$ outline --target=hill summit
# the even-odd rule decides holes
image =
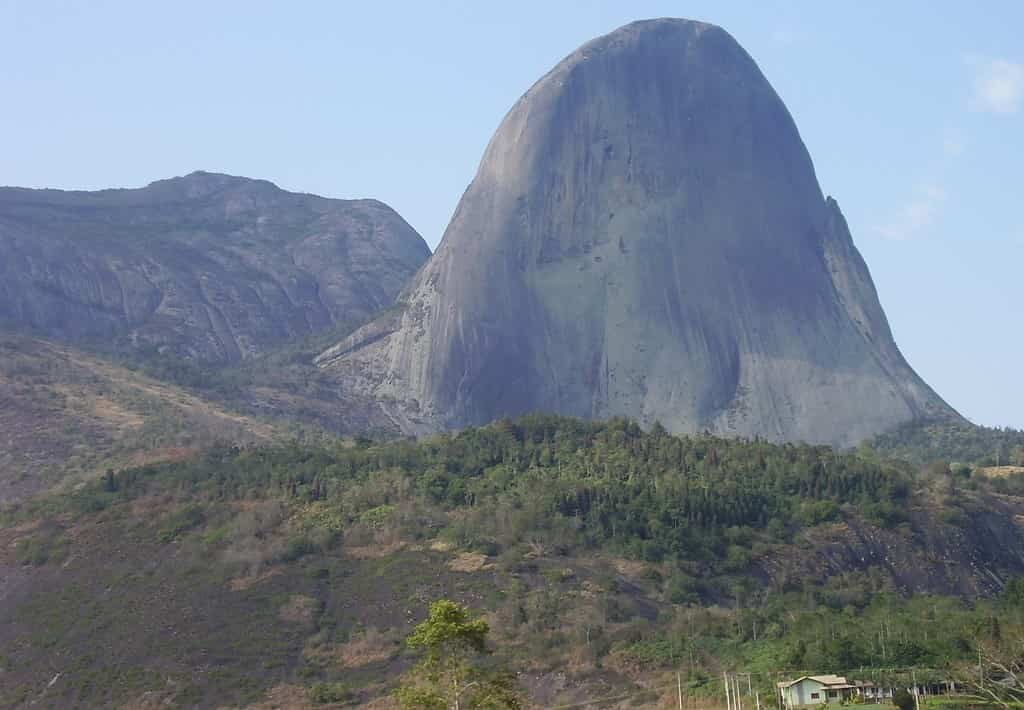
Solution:
[[[649,426],[657,420],[670,430],[850,444],[909,421],[958,416],[912,370],[895,343],[872,282],[836,202],[823,196],[805,146],[787,109],[747,52],[723,29],[691,20],[662,19],[631,23],[576,50],[533,85],[503,119],[436,252],[400,297],[401,306],[359,330],[317,358],[346,391],[366,394],[406,433],[438,431],[538,410],[591,418],[625,415]]]
[[[196,171],[188,175],[154,182],[143,188],[73,191],[0,188],[0,327],[18,329],[65,343],[95,345],[136,356],[156,351],[168,359],[223,363],[251,358],[280,345],[339,326],[360,324],[388,305],[431,252],[421,237],[391,208],[375,200],[340,200],[284,191],[268,181]]]

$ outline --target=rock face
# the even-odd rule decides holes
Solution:
[[[156,182],[142,189],[78,192],[0,188],[0,323],[68,342],[114,343],[125,348],[156,348],[171,355],[212,362],[229,362],[249,357],[277,344],[344,323],[357,324],[392,303],[397,293],[430,254],[422,238],[394,210],[375,200],[337,200],[287,192],[266,181],[199,172],[184,177]]]
[[[821,194],[810,158],[784,105],[747,53],[720,27],[679,19],[632,23],[577,50],[536,83],[512,108],[493,137],[437,251],[400,298],[404,308],[365,327],[320,356],[317,362],[351,390],[374,394],[398,428],[413,433],[450,428],[536,410],[596,418],[623,415],[678,432],[696,431],[849,444],[909,420],[957,415],[914,373],[897,349],[871,280],[836,203]]]

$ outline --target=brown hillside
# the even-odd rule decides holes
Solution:
[[[271,439],[275,430],[271,426],[227,410],[171,385],[164,384],[63,345],[23,336],[0,334],[0,503],[16,501],[63,480],[75,481],[102,474],[106,469],[186,457],[197,448],[217,440],[248,442]]]

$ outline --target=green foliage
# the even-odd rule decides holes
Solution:
[[[449,706],[446,698],[436,687],[417,685],[406,683],[397,688],[394,692],[394,696],[400,707],[410,710],[448,710]]]
[[[1016,577],[1008,582],[1004,588],[1002,594],[1002,600],[1009,606],[1024,609],[1024,577]]]
[[[672,667],[677,666],[681,658],[685,657],[687,646],[681,637],[661,637],[635,641],[623,650],[623,657],[647,668]]]
[[[992,428],[975,425],[965,421],[910,423],[893,431],[876,437],[871,443],[872,448],[880,453],[923,465],[937,460],[989,466],[1014,464],[1015,459],[1024,452],[1024,431],[1007,428]]]
[[[787,543],[798,529],[842,518],[850,510],[886,527],[905,519],[901,513],[910,493],[910,480],[903,468],[818,446],[645,433],[634,423],[623,420],[596,423],[539,414],[418,442],[403,441],[354,447],[292,444],[250,449],[215,447],[197,460],[119,472],[106,487],[80,493],[125,499],[156,490],[189,490],[213,500],[279,496],[297,507],[298,528],[338,535],[358,526],[368,534],[401,527],[415,537],[442,534],[464,548],[498,554],[517,545],[542,543],[559,554],[605,548],[621,555],[650,561],[687,560],[708,565],[721,574],[744,573],[753,561],[756,543]],[[469,515],[445,516],[444,530],[434,530],[437,512],[466,507]],[[187,519],[167,531],[173,539],[196,521]],[[287,559],[309,550],[296,540]]]
[[[479,687],[464,707],[480,710],[519,710],[522,705],[514,674],[506,671],[492,671],[481,678]]]
[[[318,705],[342,703],[346,702],[352,699],[352,693],[349,687],[345,683],[337,682],[317,682],[307,690],[308,697],[311,703]]]
[[[289,562],[297,560],[306,555],[316,551],[317,547],[313,541],[306,535],[298,535],[288,538],[285,549],[281,556],[282,561]]]
[[[15,549],[16,557],[19,563],[23,565],[41,566],[49,563],[58,562],[66,556],[67,540],[57,531],[50,530],[41,532],[18,540]]]
[[[463,708],[491,709],[520,707],[514,683],[507,674],[480,666],[481,657],[487,652],[486,643],[489,626],[484,620],[471,618],[467,609],[449,600],[442,599],[432,603],[426,620],[417,625],[406,641],[407,647],[424,654],[394,695],[403,708],[444,708],[457,704]]]
[[[915,710],[915,701],[914,696],[906,689],[900,688],[896,690],[893,696],[893,704],[900,710]]]
[[[164,522],[159,531],[158,536],[161,542],[168,543],[178,538],[184,533],[202,524],[206,520],[202,509],[196,505],[187,505],[174,513]]]
[[[801,638],[792,643],[787,644],[784,650],[783,661],[785,666],[793,668],[804,668],[808,665],[806,661],[808,652],[807,642]]]
[[[342,532],[349,522],[342,511],[321,502],[315,502],[303,507],[297,514],[299,524],[302,528],[323,530],[333,534]]]
[[[121,470],[62,496],[25,504],[23,518],[45,518],[17,548],[22,564],[43,564],[62,554],[64,534],[73,541],[81,538],[74,529],[103,531],[89,545],[138,540],[146,555],[160,555],[187,577],[173,594],[200,588],[203,583],[230,598],[219,608],[235,623],[266,607],[246,642],[265,654],[266,644],[250,640],[254,630],[299,627],[278,623],[278,612],[294,593],[314,598],[318,603],[306,647],[326,652],[335,644],[348,642],[353,618],[384,597],[401,616],[388,622],[388,629],[405,623],[404,610],[437,582],[495,613],[496,653],[488,653],[486,625],[452,601],[436,605],[406,644],[417,665],[404,679],[395,697],[407,707],[449,707],[457,687],[465,707],[517,707],[516,684],[500,668],[527,658],[548,668],[578,663],[581,672],[603,674],[606,655],[644,670],[687,667],[743,668],[760,673],[792,668],[857,675],[857,669],[916,666],[940,669],[974,661],[980,648],[1006,643],[1024,630],[1024,582],[1011,580],[998,603],[916,595],[903,598],[895,590],[893,569],[871,560],[821,581],[804,563],[815,560],[817,538],[861,533],[866,521],[884,527],[907,524],[897,535],[867,529],[866,534],[884,543],[914,544],[932,530],[920,522],[926,514],[977,534],[973,511],[982,508],[984,485],[949,496],[930,477],[963,481],[953,466],[919,470],[862,453],[841,454],[824,447],[645,433],[628,421],[597,423],[537,415],[413,443],[413,441],[307,444],[296,442],[253,449],[218,445],[193,460]],[[109,640],[112,630],[145,628],[138,619],[123,622],[126,605],[101,614],[80,613],[80,598],[40,599],[39,606],[74,610],[51,625],[39,648],[62,652],[68,618],[98,618],[97,638]],[[446,570],[431,540],[495,556],[484,572]],[[312,655],[301,670],[278,658],[276,681],[334,679]],[[380,673],[382,679],[406,663],[392,658],[364,672]],[[224,583],[245,577],[260,580],[241,594]],[[693,694],[712,695],[715,678],[694,681]],[[340,543],[348,550],[381,549],[381,555],[342,554],[331,548]],[[309,688],[311,701],[337,690],[330,683]],[[117,578],[124,590],[145,583],[145,577]],[[213,637],[208,629],[191,629],[204,644]],[[261,575],[267,564],[280,567],[282,574]],[[809,526],[843,523],[805,535]],[[287,658],[293,658],[297,637],[289,637]],[[899,549],[888,565],[908,559]],[[622,556],[644,564],[620,564]]]
[[[382,527],[395,512],[395,506],[391,505],[382,505],[363,512],[358,516],[357,520],[366,525],[373,527]]]
[[[796,516],[799,522],[808,527],[812,527],[822,523],[834,521],[839,516],[839,508],[835,501],[830,500],[805,501],[799,508]]]
[[[431,605],[428,618],[417,626],[405,642],[410,649],[424,651],[428,660],[432,662],[442,662],[447,658],[485,651],[486,637],[489,630],[488,624],[482,620],[470,620],[468,612],[465,608],[449,600],[438,600]]]
[[[865,519],[877,526],[885,528],[892,528],[907,521],[906,513],[898,505],[886,500],[876,501],[863,506],[863,512]]]

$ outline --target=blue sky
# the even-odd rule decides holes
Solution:
[[[377,197],[394,206],[434,247],[502,115],[535,79],[582,42],[634,19],[661,16],[691,17],[723,25],[751,53],[787,104],[811,152],[823,190],[837,198],[871,269],[898,342],[912,364],[949,402],[978,424],[1024,426],[1023,334],[1020,311],[1024,298],[1024,42],[1024,3],[1014,0],[980,3],[922,2],[802,3],[732,2],[410,2],[64,2],[0,0],[0,184],[88,189],[139,185],[199,168],[270,179],[284,188],[340,197]]]

